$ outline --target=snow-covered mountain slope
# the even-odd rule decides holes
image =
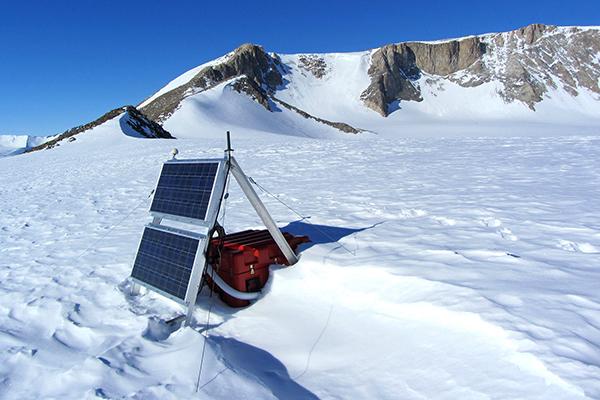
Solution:
[[[246,132],[250,135],[269,133],[317,138],[333,137],[339,135],[340,131],[334,127],[303,116],[297,112],[271,100],[267,101],[270,111],[246,94],[238,92],[235,88],[240,78],[234,78],[209,89],[197,96],[191,96],[184,99],[177,110],[163,125],[169,131],[178,132],[177,138],[188,138],[208,136],[223,137],[224,128],[236,132]]]
[[[224,131],[229,130],[250,135],[277,134],[315,138],[379,134],[396,137],[499,135],[531,135],[600,134],[600,29],[596,27],[558,27],[535,24],[514,31],[430,42],[409,42],[389,45],[363,52],[291,55],[268,53],[260,46],[247,44],[217,59],[201,65],[179,76],[135,108],[130,105],[110,111],[95,121],[69,130],[40,146],[15,148],[1,145],[0,156],[59,145],[119,115],[123,135],[143,137],[172,137],[184,138],[205,137],[222,137]]]
[[[124,106],[110,111],[95,120],[83,125],[72,128],[59,135],[50,137],[36,145],[28,147],[24,151],[28,152],[35,151],[57,147],[67,143],[73,142],[81,138],[82,133],[98,135],[106,135],[115,140],[119,140],[123,136],[135,138],[150,138],[154,139],[158,138],[169,139],[173,138],[170,134],[157,123],[149,119],[133,106]]]
[[[54,136],[45,137],[41,136],[19,135],[0,135],[0,156],[13,155],[22,153],[32,148],[40,145],[54,138]]]
[[[152,293],[130,296],[127,279],[143,226],[151,220],[146,208],[161,165],[176,144],[182,158],[220,157],[223,153],[223,139],[138,140],[122,134],[116,118],[54,149],[0,159],[0,186],[0,393],[1,399],[84,398],[178,399],[280,398],[420,399],[425,398],[573,399],[600,398],[600,295],[596,285],[600,278],[600,141],[597,137],[451,139],[389,139],[373,136],[320,140],[247,132],[234,135],[235,156],[250,176],[310,219],[302,220],[274,199],[263,194],[266,205],[283,229],[309,235],[314,242],[304,248],[299,263],[289,268],[274,268],[264,296],[249,308],[233,310],[217,300],[212,309],[199,395],[194,394],[210,300],[206,292],[200,297],[193,326],[171,333],[163,322],[183,310],[177,304]],[[262,225],[233,182],[223,223],[229,233]]]
[[[183,74],[140,105],[141,110],[151,118],[170,128],[175,136],[210,135],[216,125],[236,126],[302,136],[308,131],[314,131],[313,136],[321,136],[322,129],[355,133],[364,132],[409,136],[490,133],[535,134],[600,133],[600,29],[593,27],[558,27],[535,24],[515,31],[434,42],[406,42],[358,53],[304,54],[289,55],[269,53],[257,45],[244,45],[223,57]],[[255,102],[255,107],[233,95],[232,90]],[[289,112],[281,112],[280,102],[287,104]],[[234,82],[243,78],[244,85]]]

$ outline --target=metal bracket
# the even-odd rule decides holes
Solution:
[[[253,188],[247,177],[233,156],[231,156],[230,159],[231,166],[230,170],[244,193],[268,230],[290,265],[292,265],[298,262],[298,257],[292,249],[287,241],[268,212],[268,211]]]

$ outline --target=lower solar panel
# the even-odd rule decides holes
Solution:
[[[162,292],[179,301],[184,301],[201,239],[162,229],[157,229],[148,225],[144,230],[132,272],[131,276],[141,283]]]

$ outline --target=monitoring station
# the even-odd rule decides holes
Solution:
[[[131,274],[133,294],[139,293],[140,285],[169,298],[187,307],[186,324],[190,325],[194,308],[203,279],[209,276],[219,289],[238,299],[251,300],[257,298],[260,293],[247,293],[231,287],[222,279],[213,273],[212,267],[207,260],[207,254],[222,203],[226,194],[226,184],[230,174],[234,177],[267,229],[279,250],[286,260],[286,265],[293,265],[298,261],[298,257],[270,215],[232,154],[229,132],[227,132],[227,147],[224,158],[212,159],[194,159],[182,160],[173,158],[163,164],[150,209],[153,221],[144,228]]]

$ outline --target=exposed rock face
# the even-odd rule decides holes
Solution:
[[[477,38],[468,38],[459,41],[455,40],[441,43],[403,43],[384,46],[373,53],[368,73],[371,78],[371,85],[361,94],[361,98],[367,106],[384,116],[388,116],[388,108],[391,102],[399,100],[410,101],[422,101],[421,93],[415,82],[421,75],[421,71],[434,75],[448,75],[466,68],[478,61],[485,52],[485,45]]]
[[[174,137],[157,123],[149,119],[142,113],[133,106],[125,106],[111,110],[92,122],[72,128],[59,135],[55,138],[38,146],[30,148],[26,152],[52,148],[59,145],[61,141],[68,139],[68,141],[74,141],[76,135],[80,134],[88,130],[96,127],[126,112],[126,117],[123,122],[125,124],[142,136],[149,138],[161,138],[174,139]]]
[[[319,79],[326,75],[327,71],[327,65],[324,59],[316,55],[300,55],[298,59],[300,68],[310,73],[314,76]]]
[[[598,79],[600,68],[600,30],[580,28],[562,28],[538,24],[534,24],[511,32],[470,37],[464,39],[433,43],[403,43],[385,46],[373,53],[369,72],[371,83],[361,96],[364,104],[386,117],[390,103],[394,101],[422,101],[421,93],[416,80],[423,74],[444,77],[464,87],[478,86],[487,82],[496,81],[502,84],[499,94],[506,102],[521,101],[535,111],[535,105],[548,95],[550,90],[559,88],[574,96],[578,95],[581,88],[600,94]]]
[[[489,80],[498,80],[504,83],[504,88],[499,94],[508,102],[516,100],[524,102],[532,109],[552,89],[561,88],[573,96],[577,96],[581,87],[600,94],[598,83],[600,44],[600,31],[576,28],[561,28],[536,24],[515,31],[493,35],[487,38],[490,50],[489,57],[484,58],[484,76]]]
[[[236,80],[231,84],[232,88],[239,93],[244,93],[270,111],[273,111],[269,101],[269,95],[254,81],[245,76],[243,76]]]
[[[122,108],[126,113],[126,118],[122,119],[123,123],[129,126],[134,131],[146,138],[162,138],[173,139],[174,137],[159,124],[145,116],[145,115],[133,106],[129,105]]]
[[[420,93],[418,89],[412,82],[419,78],[420,71],[416,66],[416,58],[414,52],[405,44],[400,44],[396,45],[388,45],[381,48],[372,55],[371,61],[371,65],[368,72],[371,79],[371,83],[367,89],[361,94],[361,98],[367,106],[373,109],[384,116],[388,116],[388,107],[390,103],[396,100],[407,100],[422,101]]]
[[[278,57],[267,54],[262,47],[250,44],[245,44],[236,49],[225,62],[213,66],[209,66],[203,69],[187,83],[175,89],[164,94],[142,108],[143,112],[155,121],[162,122],[168,118],[177,108],[184,98],[208,89],[232,78],[244,75],[257,86],[262,88],[269,93],[274,93],[277,87],[283,84],[282,72],[284,67]]]
[[[421,70],[429,74],[442,76],[449,75],[466,68],[472,65],[480,59],[485,54],[486,48],[485,44],[477,37],[473,37],[464,39],[432,44],[428,43],[407,43],[407,46],[414,52],[416,59],[416,66]]]

